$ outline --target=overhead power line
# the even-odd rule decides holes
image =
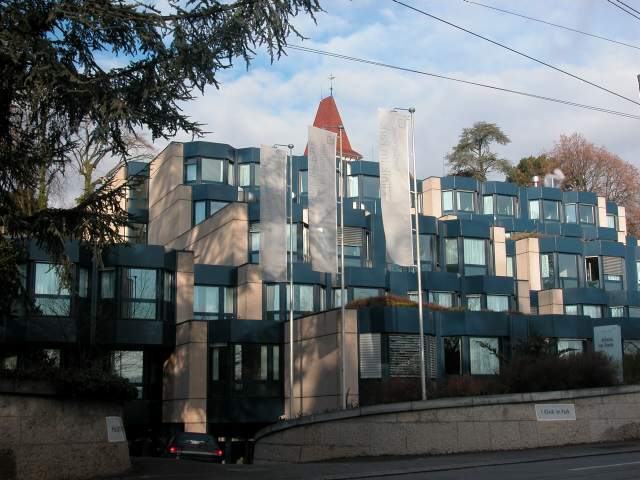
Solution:
[[[640,21],[640,16],[633,12],[638,12],[636,13],[640,14],[638,11],[627,4],[621,1],[615,1],[607,0],[610,4],[626,13]]]
[[[583,35],[595,38],[623,46],[635,49],[640,50],[640,46],[634,45],[599,35],[587,32],[563,25],[532,17],[522,14],[471,0],[463,0],[464,2],[507,14],[518,17],[537,22]]]
[[[399,0],[390,0],[393,2],[415,12],[426,16],[472,35],[531,60],[566,75],[606,92],[639,106],[640,102],[634,100],[621,94],[586,79],[563,69],[555,66],[515,49],[477,33],[438,17],[416,7],[410,5]]]
[[[308,53],[312,53],[343,60],[401,71],[465,84],[489,89],[502,92],[566,105],[632,119],[635,120],[640,120],[640,115],[636,115],[595,106],[575,102],[537,94],[472,81],[428,72],[408,67],[404,67],[367,59],[360,58],[323,50],[295,45],[291,45],[287,48]]]

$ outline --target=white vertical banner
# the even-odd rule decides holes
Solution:
[[[337,239],[336,157],[336,148],[337,134],[326,130],[314,127],[308,127],[308,197],[309,219],[309,247],[313,271],[336,273],[337,269],[336,239]]]
[[[413,248],[411,216],[411,206],[409,182],[409,169],[408,165],[409,155],[409,119],[406,115],[385,109],[378,108],[379,130],[379,158],[381,203],[383,223],[386,242],[386,256],[388,262],[402,266],[413,266]]]
[[[287,156],[285,151],[268,146],[262,145],[260,151],[260,167],[261,171],[260,188],[260,263],[262,267],[263,282],[286,282],[287,278],[286,218],[287,182],[286,178]]]

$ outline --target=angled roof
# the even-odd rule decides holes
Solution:
[[[342,145],[343,157],[356,160],[360,160],[364,157],[352,148],[350,142],[333,96],[331,95],[321,100],[317,111],[313,125],[315,127],[324,129],[338,134],[338,126],[343,124],[342,141]],[[306,156],[308,152],[306,146],[305,151]],[[339,151],[339,142],[338,149]]]

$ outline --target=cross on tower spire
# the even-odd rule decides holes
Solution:
[[[330,96],[334,95],[333,94],[333,81],[336,77],[331,73],[328,78],[330,81]]]

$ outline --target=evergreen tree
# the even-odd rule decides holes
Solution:
[[[472,177],[482,181],[486,181],[488,173],[492,171],[507,172],[511,165],[509,161],[498,157],[496,153],[492,152],[490,147],[492,143],[504,145],[511,141],[496,124],[484,122],[477,122],[471,127],[463,130],[458,143],[447,157],[450,174]]]
[[[1,270],[4,284],[13,287],[0,289],[2,317],[9,311],[5,308],[16,295],[18,254],[13,239],[31,238],[57,262],[64,262],[65,240],[78,239],[99,247],[120,242],[117,229],[129,220],[120,202],[127,185],[116,185],[112,176],[107,176],[72,209],[51,208],[40,201],[35,208],[23,209],[25,192],[43,192],[43,172],[64,172],[71,161],[82,122],[89,121],[95,128],[95,139],[113,155],[126,159],[130,136],[143,128],[155,139],[168,139],[181,130],[197,137],[203,133],[201,125],[183,113],[181,104],[192,99],[210,85],[219,87],[218,72],[231,67],[237,59],[249,63],[257,48],[265,48],[273,61],[283,54],[290,34],[299,36],[291,22],[297,14],[313,15],[321,9],[317,0],[239,0],[227,2],[215,0],[169,1],[166,13],[149,3],[120,0],[6,0],[0,3],[0,185]]]

